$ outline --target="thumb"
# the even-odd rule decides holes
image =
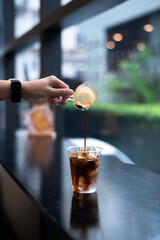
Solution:
[[[50,97],[55,97],[64,96],[62,97],[68,96],[68,97],[73,94],[73,90],[65,88],[53,88],[51,92],[50,93]]]

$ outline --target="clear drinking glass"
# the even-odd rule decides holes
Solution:
[[[97,93],[94,87],[92,86],[87,82],[85,82],[77,87],[74,93],[69,99],[70,100],[72,100],[76,108],[78,108],[80,110],[86,110],[92,105],[96,102],[97,98]]]
[[[82,193],[92,193],[96,191],[99,171],[99,166],[100,156],[102,149],[103,148],[97,147],[84,147],[72,146],[68,148],[67,149],[69,154],[71,173],[73,191],[75,192]]]

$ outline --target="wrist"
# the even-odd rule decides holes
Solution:
[[[27,86],[26,82],[21,82],[21,96],[23,99],[27,99],[27,93],[28,89],[27,91]]]
[[[26,81],[22,82],[21,83],[21,97],[26,100],[30,99],[32,96],[31,97],[32,87],[32,82]]]
[[[46,97],[44,93],[43,95],[44,90],[44,86],[40,80],[36,80],[32,81],[28,81],[26,83],[26,81],[21,83],[21,94],[22,98],[30,101],[33,100],[38,100]]]
[[[5,94],[4,99],[4,100],[8,100],[11,99],[11,92],[12,94],[11,87],[11,81],[7,80],[5,80],[3,81],[4,85],[4,92],[3,90],[2,95]]]
[[[4,82],[6,82],[6,89],[7,99],[11,99],[11,92],[12,94],[11,87],[11,81],[8,80]]]

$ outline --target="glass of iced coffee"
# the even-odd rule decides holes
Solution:
[[[103,148],[97,147],[84,147],[72,146],[67,149],[69,153],[70,164],[71,172],[72,184],[73,190],[74,192],[83,193],[92,193],[96,191],[99,171],[99,166],[100,156],[102,149]]]

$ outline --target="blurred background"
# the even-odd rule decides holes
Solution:
[[[24,81],[30,81],[53,74],[59,77],[74,89],[80,84],[87,81],[96,88],[98,95],[98,101],[87,112],[87,137],[93,137],[102,140],[115,146],[121,150],[134,162],[139,166],[160,173],[160,150],[159,146],[160,136],[160,15],[160,0],[147,0],[109,1],[87,1],[82,7],[77,0],[69,1],[58,1],[22,0],[6,1],[0,0],[0,79],[5,79],[17,77]],[[0,136],[9,135],[20,129],[24,130],[28,128],[27,117],[31,104],[24,100],[19,104],[12,105],[8,102],[0,102]],[[83,137],[83,113],[75,108],[72,102],[68,102],[65,107],[51,107],[55,113],[57,134],[61,131],[61,137]],[[67,14],[63,15],[63,9]]]

